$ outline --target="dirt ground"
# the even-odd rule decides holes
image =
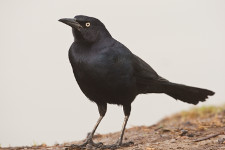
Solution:
[[[166,118],[162,120],[158,123],[154,125],[150,126],[142,126],[130,128],[125,131],[124,142],[128,142],[131,141],[135,143],[128,147],[122,147],[117,150],[225,150],[225,106],[221,107],[203,107],[185,112],[182,112]],[[2,150],[64,150],[68,145],[81,143],[84,141],[79,141],[75,142],[67,143],[52,146],[48,146],[44,144],[39,146],[25,147],[16,147],[0,148]],[[120,133],[116,132],[117,133],[112,133],[103,135],[97,134],[94,138],[94,142],[102,142],[105,144],[112,144],[116,142],[118,138]],[[97,148],[87,146],[86,150],[87,149],[93,150]]]

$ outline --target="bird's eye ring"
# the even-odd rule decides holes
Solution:
[[[90,25],[90,22],[88,22],[84,25],[86,25],[86,27],[90,27],[91,23]]]

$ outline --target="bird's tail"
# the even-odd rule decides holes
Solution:
[[[164,92],[168,95],[174,98],[174,99],[178,99],[184,102],[186,102],[192,104],[198,104],[199,101],[203,102],[204,101],[210,96],[214,95],[214,92],[206,89],[203,89],[195,87],[188,86],[180,84],[173,83],[169,82],[167,82],[164,86],[165,91]]]

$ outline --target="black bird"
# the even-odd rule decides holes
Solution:
[[[128,143],[122,143],[124,132],[131,110],[131,104],[138,94],[155,93],[164,93],[172,97],[177,100],[180,100],[187,103],[194,104],[205,101],[208,96],[214,95],[214,92],[209,90],[184,85],[171,82],[160,76],[154,71],[150,65],[134,54],[125,46],[113,38],[102,22],[96,18],[80,15],[73,18],[65,18],[58,20],[72,27],[72,32],[74,37],[74,41],[69,50],[69,59],[72,66],[74,75],[79,86],[82,91],[89,99],[97,104],[100,116],[93,130],[89,135],[85,143],[79,146],[84,147],[88,144],[98,147],[104,148],[116,148]],[[113,104],[122,105],[125,114],[124,125],[123,123],[121,134],[116,144],[105,146],[100,143],[94,143],[92,139],[96,129],[107,111],[107,104]]]

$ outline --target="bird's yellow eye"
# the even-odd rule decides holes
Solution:
[[[88,22],[84,25],[86,25],[86,27],[90,27],[91,23],[90,25],[90,22]]]

